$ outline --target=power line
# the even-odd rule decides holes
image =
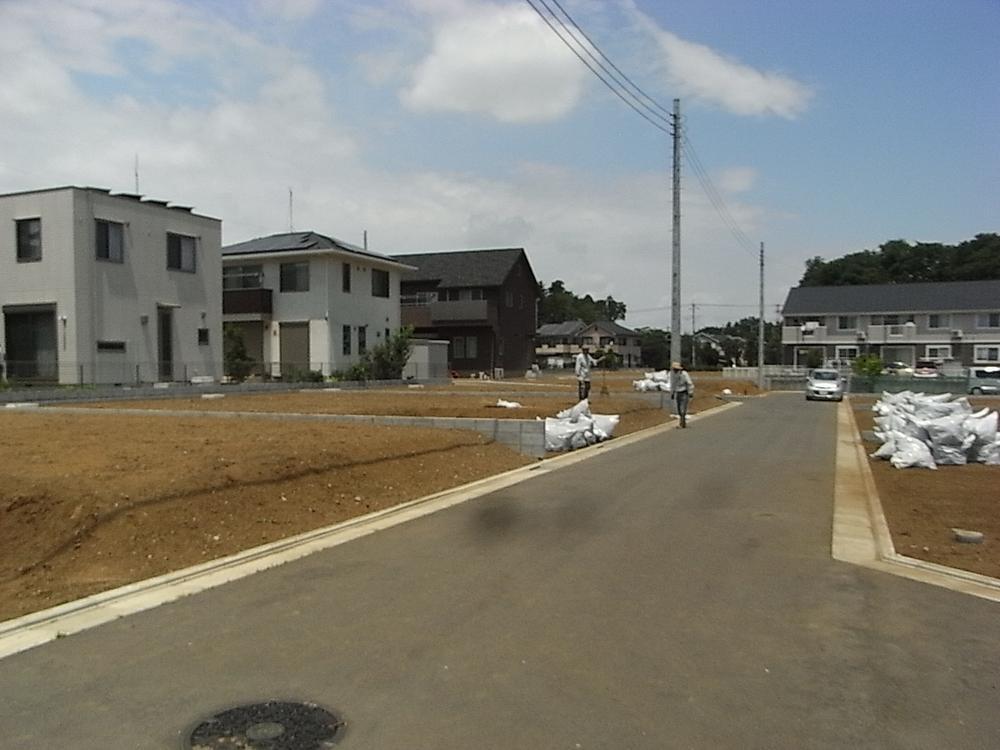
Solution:
[[[603,51],[600,47],[579,25],[565,9],[558,0],[551,0],[576,31],[579,35],[565,25],[548,4],[547,0],[539,0],[559,22],[574,38],[593,60],[620,85],[626,89],[630,89],[629,94],[652,115],[668,125],[671,114],[669,110],[658,103],[654,98],[649,95],[621,70]],[[591,53],[591,48],[616,72],[613,73]],[[579,40],[580,35],[587,42],[586,46]],[[646,105],[643,100],[653,106],[658,112]]]
[[[618,97],[644,119],[658,129],[666,133],[670,132],[668,128],[662,125],[644,112],[635,104],[622,94],[618,87],[604,77],[591,63],[587,61],[567,38],[563,36],[552,22],[532,0],[525,0],[560,40],[572,51],[574,55]],[[551,11],[547,4],[545,7]],[[544,0],[538,1],[544,3]]]

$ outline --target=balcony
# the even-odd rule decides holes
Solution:
[[[247,315],[268,316],[272,315],[272,289],[256,288],[254,289],[243,289],[223,290],[223,315]]]
[[[487,300],[457,300],[453,301],[435,301],[424,304],[405,304],[401,306],[402,323],[419,328],[437,325],[459,325],[463,324],[492,325],[496,324],[496,313]]]

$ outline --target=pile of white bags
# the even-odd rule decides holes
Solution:
[[[584,447],[611,438],[620,420],[619,415],[597,415],[591,413],[588,400],[584,399],[571,408],[558,413],[556,418],[545,418],[545,444],[547,452],[565,451]]]
[[[963,465],[969,462],[1000,466],[1000,437],[998,433],[998,413],[987,408],[974,413],[967,399],[963,397],[952,400],[951,394],[926,395],[909,391],[896,394],[883,392],[882,397],[872,408],[876,414],[874,436],[883,444],[871,456],[889,460],[896,468],[919,467],[936,469],[938,465]]]
[[[634,389],[641,392],[658,391],[670,392],[669,379],[669,372],[665,370],[655,372],[645,373],[644,379],[632,381]]]

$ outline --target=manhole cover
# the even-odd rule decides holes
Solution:
[[[330,712],[312,703],[268,701],[225,710],[201,722],[191,733],[187,747],[193,750],[325,750],[333,747],[340,734],[343,722]]]

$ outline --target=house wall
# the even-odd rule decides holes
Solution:
[[[220,221],[128,197],[115,197],[101,191],[68,188],[6,197],[0,200],[0,226],[10,227],[0,241],[0,301],[4,306],[52,302],[56,303],[60,383],[150,381],[158,378],[157,307],[163,305],[173,310],[173,338],[174,380],[201,375],[219,377],[222,363]],[[42,220],[42,260],[37,263],[16,263],[13,220],[39,215]],[[197,237],[195,273],[166,269],[166,232]],[[123,224],[124,245],[122,263],[96,258],[96,218]],[[98,341],[124,343],[124,351],[98,352]],[[199,344],[198,328],[208,329],[208,344]]]
[[[0,199],[0,309],[10,311],[27,305],[54,304],[57,324],[57,357],[60,382],[73,382],[77,357],[78,327],[75,311],[76,302],[75,269],[73,258],[74,229],[72,191],[67,189],[10,196]],[[16,220],[41,217],[42,258],[39,262],[17,263]],[[0,313],[0,349],[6,356],[6,339],[5,316]]]
[[[534,359],[534,335],[537,328],[537,284],[526,259],[522,256],[513,267],[501,288],[490,290],[496,294],[498,336],[495,354],[496,366],[504,368],[506,374],[523,374],[531,365]]]

